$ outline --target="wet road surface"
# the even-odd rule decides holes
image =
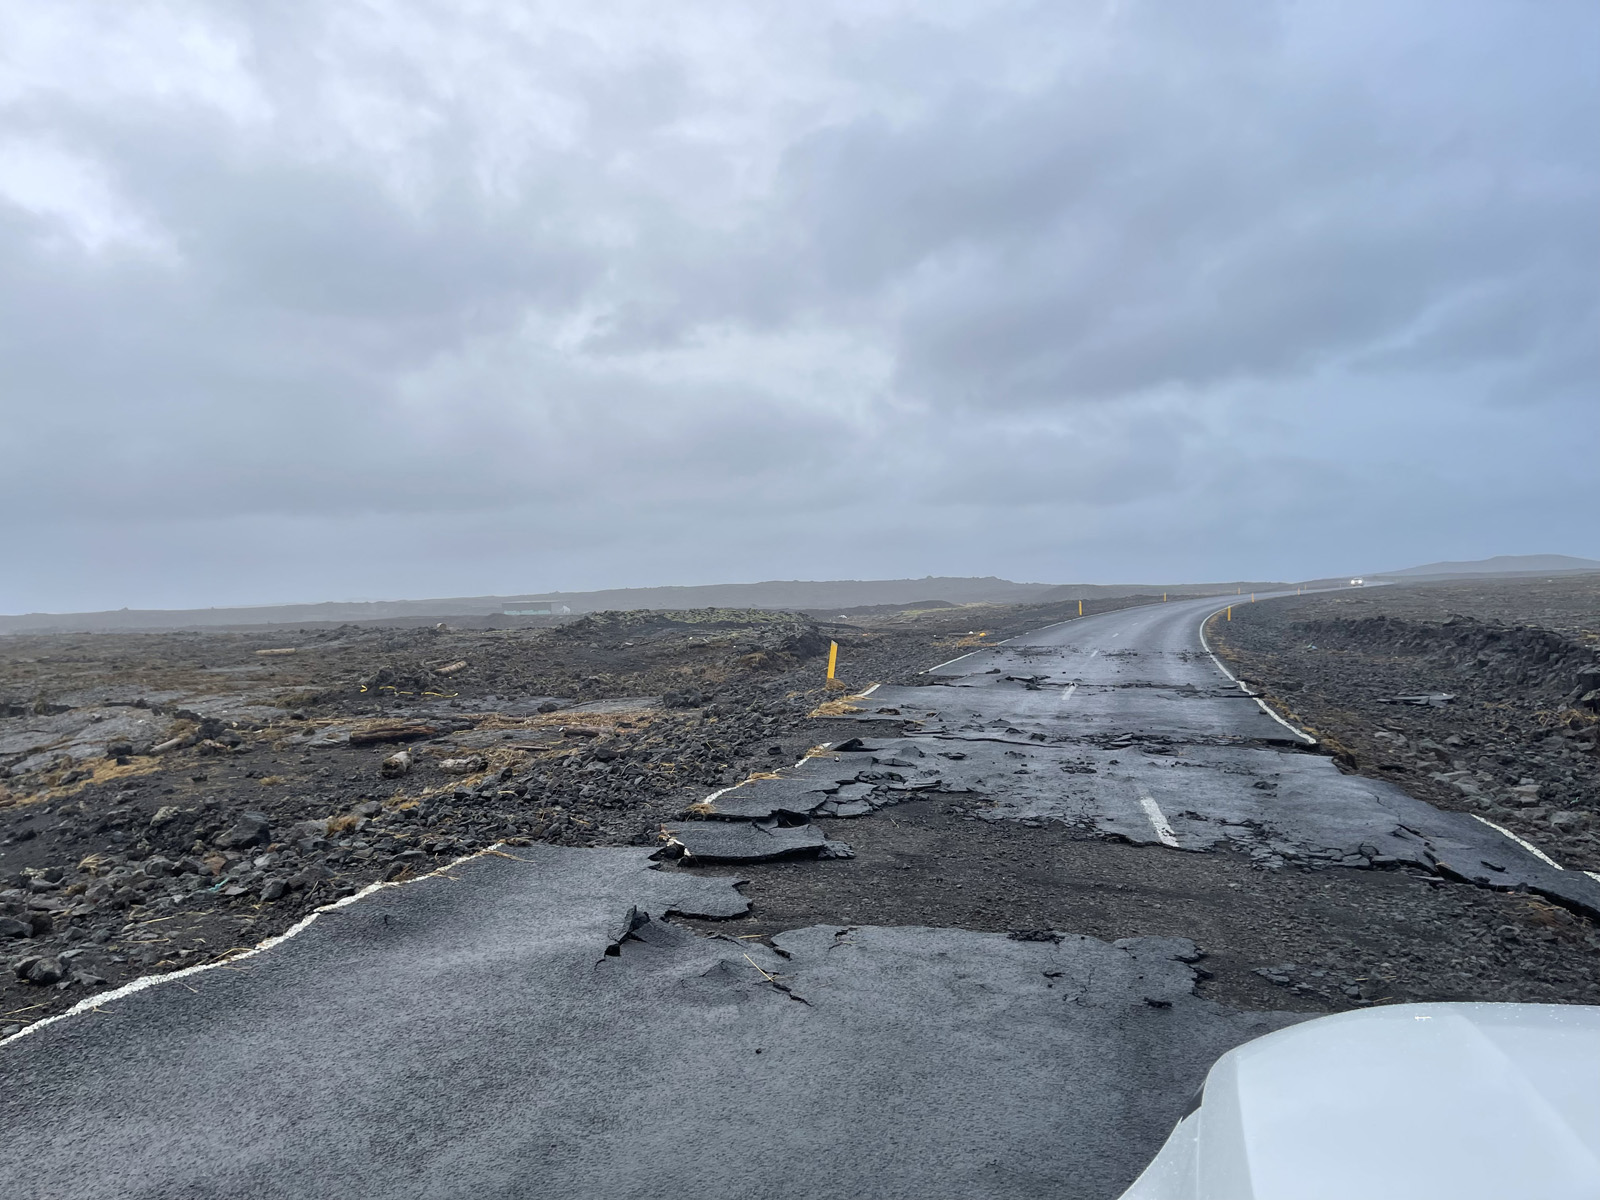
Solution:
[[[1070,621],[962,656],[928,672],[929,686],[877,688],[852,703],[864,737],[834,746],[774,780],[756,780],[714,798],[713,808],[727,816],[842,811],[820,788],[875,787],[842,815],[853,815],[899,795],[970,794],[984,799],[986,820],[1054,819],[1136,844],[1155,843],[1193,852],[1231,846],[1272,867],[1288,863],[1361,868],[1411,866],[1496,889],[1533,891],[1588,915],[1600,915],[1600,882],[1579,871],[1564,871],[1480,819],[1435,808],[1388,783],[1343,774],[1307,735],[1284,723],[1228,675],[1205,646],[1200,622],[1218,610],[1215,598],[1134,608]],[[906,735],[874,737],[872,725],[912,723]]]
[[[321,916],[293,938],[226,967],[170,977],[0,1044],[0,1192],[77,1196],[1115,1197],[1154,1153],[1212,1060],[1226,1048],[1297,1018],[1287,1013],[1236,1013],[1194,995],[1193,945],[1178,937],[1103,942],[1062,929],[1025,940],[963,930],[817,925],[758,942],[687,931],[669,916],[731,917],[747,907],[732,881],[664,868],[641,849],[579,850],[537,846],[478,857],[415,883],[382,888]],[[1200,644],[1199,621],[1215,604],[1183,602],[1064,623],[938,668],[927,687],[883,689],[853,703],[863,736],[711,799],[707,821],[684,823],[680,846],[732,862],[765,844],[814,855],[824,845],[809,815],[870,815],[894,800],[946,793],[984,798],[988,821],[1053,819],[1186,855],[1233,847],[1261,857],[1380,869],[1400,861],[1501,887],[1520,882],[1576,905],[1595,904],[1595,881],[1551,867],[1478,821],[1432,809],[1384,785],[1344,775],[1225,677]]]
[[[1040,1197],[1116,1195],[1164,1138],[1208,1064],[1225,1049],[1293,1018],[1229,1012],[1193,996],[1192,945],[1177,939],[1023,941],[952,929],[811,927],[762,943],[696,935],[660,920],[667,912],[719,913],[745,906],[730,882],[653,869],[645,851],[533,848],[487,857],[326,914],[293,940],[225,969],[181,977],[44,1027],[1,1048],[0,1173],[7,1194],[61,1197]]]

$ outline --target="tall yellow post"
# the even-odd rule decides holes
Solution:
[[[1083,614],[1083,602],[1081,599],[1078,603],[1078,615],[1081,617]]]
[[[1251,599],[1251,603],[1255,603],[1255,593],[1252,593]]]
[[[1227,620],[1231,622],[1231,607],[1233,606],[1228,606],[1227,611]]]
[[[1163,602],[1167,602],[1168,596],[1165,591],[1163,594]]]
[[[830,642],[830,647],[827,671],[827,679],[832,682],[835,677],[838,647],[836,642]]]

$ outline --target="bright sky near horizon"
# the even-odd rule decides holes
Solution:
[[[856,0],[793,5],[351,0],[0,3],[0,508],[6,515],[0,611],[172,607],[805,578],[988,575],[1057,582],[1311,577],[1513,552],[1600,556],[1592,499],[1600,472],[1600,137],[1600,5],[1584,2]]]

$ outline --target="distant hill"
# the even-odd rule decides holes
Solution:
[[[625,609],[683,609],[707,607],[805,609],[898,605],[933,599],[955,603],[1026,603],[1054,589],[1052,584],[1020,583],[994,577],[928,577],[920,579],[815,581],[768,581],[755,583],[620,589],[585,593],[548,593],[535,598],[570,607],[574,612]]]
[[[754,583],[387,601],[324,603],[179,610],[127,610],[64,614],[39,613],[0,617],[0,633],[99,632],[190,629],[482,617],[547,610],[554,614],[624,609],[759,608],[808,610],[852,608],[940,600],[954,604],[977,603],[1023,604],[1033,602],[1057,589],[1058,585],[1015,582],[994,577],[928,577],[913,580],[773,581]]]
[[[919,604],[1034,604],[1167,591],[1174,596],[1266,591],[1282,585],[1260,582],[1195,585],[1068,585],[1016,582],[994,577],[926,577],[920,579],[874,580],[789,581],[450,598],[173,610],[124,610],[87,613],[0,616],[0,634],[106,632],[326,625],[359,622],[410,624],[444,619],[540,624],[587,612],[633,609],[754,608],[797,610],[832,616],[848,612],[884,611]]]
[[[1439,562],[1400,570],[1374,573],[1374,578],[1406,577],[1417,578],[1475,575],[1544,574],[1575,572],[1600,572],[1600,560],[1596,560],[1562,555],[1530,555],[1512,556],[1504,555],[1481,560],[1458,562]]]

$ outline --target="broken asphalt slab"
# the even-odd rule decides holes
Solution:
[[[1039,940],[940,929],[812,927],[777,936],[774,945],[697,935],[661,921],[665,911],[742,911],[731,881],[652,869],[645,850],[531,848],[468,860],[445,874],[374,893],[322,916],[297,936],[227,968],[187,974],[47,1024],[1,1046],[0,1181],[59,1197],[321,1196],[800,1197],[1114,1197],[1159,1147],[1210,1063],[1225,1049],[1297,1019],[1286,1013],[1234,1013],[1193,996],[1192,945],[1180,939],[1138,939],[1112,944],[1074,935],[1034,934]]]
[[[1134,678],[1119,684],[1027,686],[996,676],[977,675],[975,683],[956,682],[915,687],[882,688],[863,700],[848,702],[859,711],[843,715],[866,721],[891,719],[909,722],[919,731],[963,737],[1038,738],[1053,741],[1096,737],[1108,740],[1157,732],[1194,741],[1299,745],[1308,743],[1268,716],[1244,692],[1223,690],[1212,679],[1205,688],[1162,687]]]
[[[789,857],[817,857],[838,858],[851,857],[850,848],[843,843],[828,839],[817,825],[782,826],[771,822],[699,821],[662,825],[662,831],[670,848],[680,850],[686,858],[703,863],[764,861]]]
[[[1533,892],[1600,919],[1600,882],[1581,871],[1567,871],[1483,821],[1437,808],[1384,781],[1342,774],[1331,757],[1306,752],[1313,740],[1279,720],[1231,681],[1205,649],[1199,624],[1217,605],[1208,599],[1119,611],[1043,629],[935,669],[927,686],[878,689],[848,701],[859,723],[908,723],[910,736],[862,742],[872,766],[855,774],[860,781],[894,775],[883,790],[914,786],[975,797],[974,814],[988,819],[1055,820],[1123,840],[1201,852],[1231,845],[1265,865],[1413,866],[1485,887]]]
[[[817,759],[809,758],[799,766],[780,773],[767,773],[714,793],[695,807],[697,811],[710,818],[729,820],[763,820],[782,815],[804,817],[829,800],[842,781],[833,777],[829,770],[810,767]],[[843,772],[844,780],[853,779],[853,772]]]

